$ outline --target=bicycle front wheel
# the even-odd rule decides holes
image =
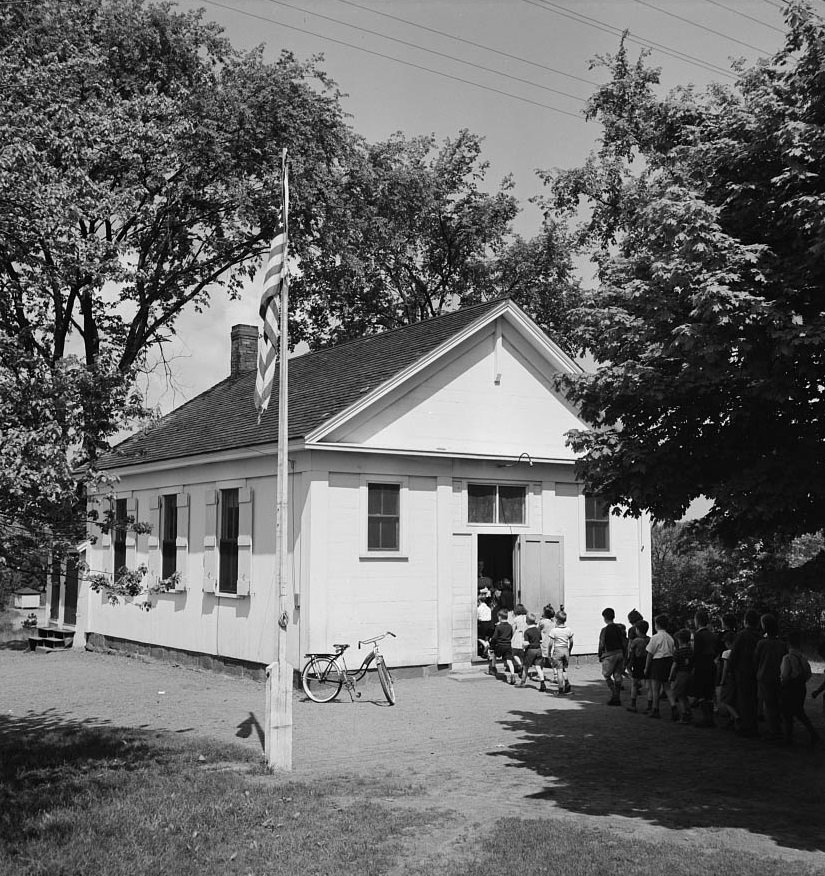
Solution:
[[[301,675],[302,686],[305,693],[312,701],[319,703],[329,702],[339,695],[343,682],[343,675],[339,666],[333,658],[324,656],[314,656],[309,659],[303,668]]]
[[[396,701],[393,680],[382,656],[379,655],[377,659],[377,673],[382,689],[387,700],[390,705],[394,705]]]

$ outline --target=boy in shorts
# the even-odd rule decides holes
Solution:
[[[627,642],[627,638],[624,626],[615,623],[615,611],[611,608],[606,608],[602,613],[605,624],[600,633],[598,649],[598,657],[602,665],[602,674],[611,693],[607,706],[620,706],[621,681],[624,670],[624,659]]]
[[[549,656],[551,666],[556,674],[557,686],[556,696],[562,696],[571,692],[571,687],[568,680],[567,673],[569,658],[572,652],[574,633],[566,626],[567,616],[565,610],[561,609],[555,615],[556,625],[549,633],[550,637]]]
[[[512,648],[513,628],[508,619],[508,610],[503,608],[498,610],[498,622],[490,639],[489,673],[496,676],[496,662],[497,658],[504,662],[506,679],[512,686],[516,683],[516,679]]]
[[[628,669],[631,679],[631,700],[627,710],[637,712],[637,699],[641,693],[647,694],[647,683],[645,679],[645,669],[647,653],[646,648],[650,640],[648,636],[649,625],[647,621],[639,619],[632,628],[633,636],[629,637],[628,652]],[[648,694],[648,707],[642,711],[648,712],[652,706]]]

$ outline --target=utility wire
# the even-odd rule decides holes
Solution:
[[[655,49],[660,52],[681,61],[689,63],[713,73],[735,80],[739,77],[724,68],[686,53],[668,47],[652,40],[634,37],[629,34],[625,37],[628,41],[646,48]],[[626,32],[600,20],[571,11],[547,0],[521,0],[523,2],[536,7],[549,14],[554,13],[613,35],[621,36]]]
[[[761,20],[717,0],[705,0],[707,3],[729,11],[744,18],[759,24],[777,33],[784,35],[784,30]]]
[[[212,0],[203,0],[208,4],[238,14],[312,36],[332,43],[340,45],[384,59],[436,75],[531,105],[576,119],[582,122],[586,121],[582,115],[489,86],[444,72],[369,49],[332,37],[252,13],[241,9]]]
[[[310,14],[315,17],[402,45],[462,64],[518,82],[584,103],[587,99],[571,93],[540,84],[534,81],[503,72],[483,65],[461,59],[447,53],[425,47],[419,44],[391,36],[383,32],[349,23],[341,19],[305,9],[297,5],[281,0],[267,0],[269,3],[297,11]]]
[[[743,41],[717,30],[698,23],[668,10],[663,9],[646,0],[636,0],[636,3],[651,9],[659,13],[675,19],[689,25],[720,37],[747,48],[752,49],[766,55],[772,54],[768,50]]]
[[[598,86],[601,84],[595,80],[575,75],[501,50],[424,25],[357,3],[352,0],[337,0],[337,2],[375,14],[440,36],[490,52],[509,59],[513,60],[593,86]]]

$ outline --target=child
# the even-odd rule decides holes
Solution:
[[[541,633],[537,624],[537,619],[534,613],[528,613],[526,617],[527,627],[524,633],[524,658],[520,686],[525,686],[530,668],[535,666],[540,685],[540,691],[546,691],[546,687],[542,665],[541,650]]]
[[[496,675],[496,659],[499,658],[504,662],[506,679],[511,684],[515,684],[515,670],[511,645],[513,636],[513,628],[508,621],[508,610],[501,608],[498,613],[498,621],[490,640],[489,674]]]
[[[693,672],[694,662],[693,651],[691,647],[691,635],[688,629],[684,628],[677,631],[674,637],[676,644],[670,676],[673,692],[673,696],[677,703],[681,714],[681,723],[690,725],[692,718],[689,697],[689,693]],[[678,712],[672,711],[672,719],[677,720]]]
[[[718,697],[720,715],[727,715],[729,720],[728,728],[734,729],[738,726],[739,716],[735,708],[736,698],[734,675],[729,665],[730,650],[737,634],[730,628],[726,633],[723,641],[724,649],[721,655],[721,672],[719,693]]]
[[[650,700],[652,707],[648,717],[660,719],[659,706],[660,693],[664,690],[671,707],[671,715],[679,717],[669,680],[673,662],[673,657],[675,650],[675,643],[668,631],[669,622],[666,615],[659,615],[654,620],[656,631],[646,646],[647,653],[645,675],[650,680]]]
[[[812,693],[812,698],[815,698],[825,691],[825,678],[823,678],[823,682]],[[825,641],[822,641],[818,646],[818,653],[821,659],[825,660]],[[825,697],[823,697],[823,710],[825,710]]]
[[[759,701],[761,704],[767,727],[766,739],[773,742],[782,740],[780,696],[780,677],[782,657],[787,653],[787,646],[779,637],[779,626],[776,617],[771,614],[763,614],[759,620],[764,636],[757,644],[754,656],[756,668]]]
[[[524,633],[527,628],[527,610],[523,604],[520,603],[515,606],[512,615],[507,617],[513,629],[512,644],[511,644],[514,662],[517,670],[520,673],[523,667],[524,657]]]
[[[812,674],[810,664],[800,649],[801,639],[799,632],[793,629],[788,635],[788,652],[781,658],[780,679],[781,683],[780,700],[784,729],[784,738],[787,745],[792,743],[794,718],[798,719],[808,730],[812,746],[819,742],[820,738],[806,714],[804,708],[807,682]]]
[[[566,626],[567,616],[564,610],[560,609],[556,616],[556,625],[551,632],[550,661],[556,675],[557,688],[556,695],[561,696],[571,693],[571,687],[568,680],[567,671],[569,664],[569,658],[572,652],[574,633]]]
[[[645,680],[646,648],[650,640],[648,635],[649,625],[647,621],[639,619],[631,629],[633,636],[629,634],[628,655],[628,668],[631,679],[631,700],[628,711],[637,712],[637,699],[640,693],[647,695],[647,684]],[[649,712],[652,707],[652,702],[648,695],[648,706],[642,711]]]
[[[495,625],[492,619],[492,614],[489,602],[489,597],[485,597],[479,592],[477,608],[477,633],[479,649],[479,653],[483,655],[486,654],[489,648],[489,639],[492,634]]]
[[[694,671],[693,676],[693,692],[702,714],[698,727],[714,727],[714,701],[716,680],[717,637],[709,628],[709,615],[707,609],[699,608],[695,614],[694,621],[696,627],[693,638]]]
[[[551,645],[550,632],[555,626],[555,611],[553,605],[549,604],[544,607],[541,618],[538,624],[541,635],[541,645],[543,664],[544,667],[550,667],[550,653]]]
[[[620,694],[627,640],[625,626],[615,623],[615,611],[611,608],[607,608],[601,613],[605,624],[600,633],[598,648],[598,658],[602,664],[602,674],[611,693],[607,706],[621,706]]]

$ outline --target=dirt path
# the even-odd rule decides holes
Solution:
[[[775,748],[759,740],[741,740],[725,731],[680,726],[604,706],[605,692],[595,665],[573,669],[574,696],[562,699],[542,694],[534,687],[516,689],[479,673],[461,681],[448,677],[398,679],[398,705],[388,707],[377,684],[367,684],[359,701],[316,705],[296,693],[294,700],[294,780],[322,779],[340,789],[343,803],[347,787],[389,784],[403,791],[386,798],[387,806],[443,809],[449,816],[440,827],[416,840],[427,853],[461,847],[469,832],[490,823],[490,787],[495,780],[498,798],[512,800],[511,813],[524,817],[569,819],[645,838],[716,848],[742,848],[761,855],[822,866],[825,874],[825,757],[802,739],[795,749]],[[265,697],[262,683],[116,656],[82,652],[48,655],[0,649],[0,736],[48,725],[125,726],[211,739],[261,750]],[[822,709],[809,703],[809,713],[825,734]]]

